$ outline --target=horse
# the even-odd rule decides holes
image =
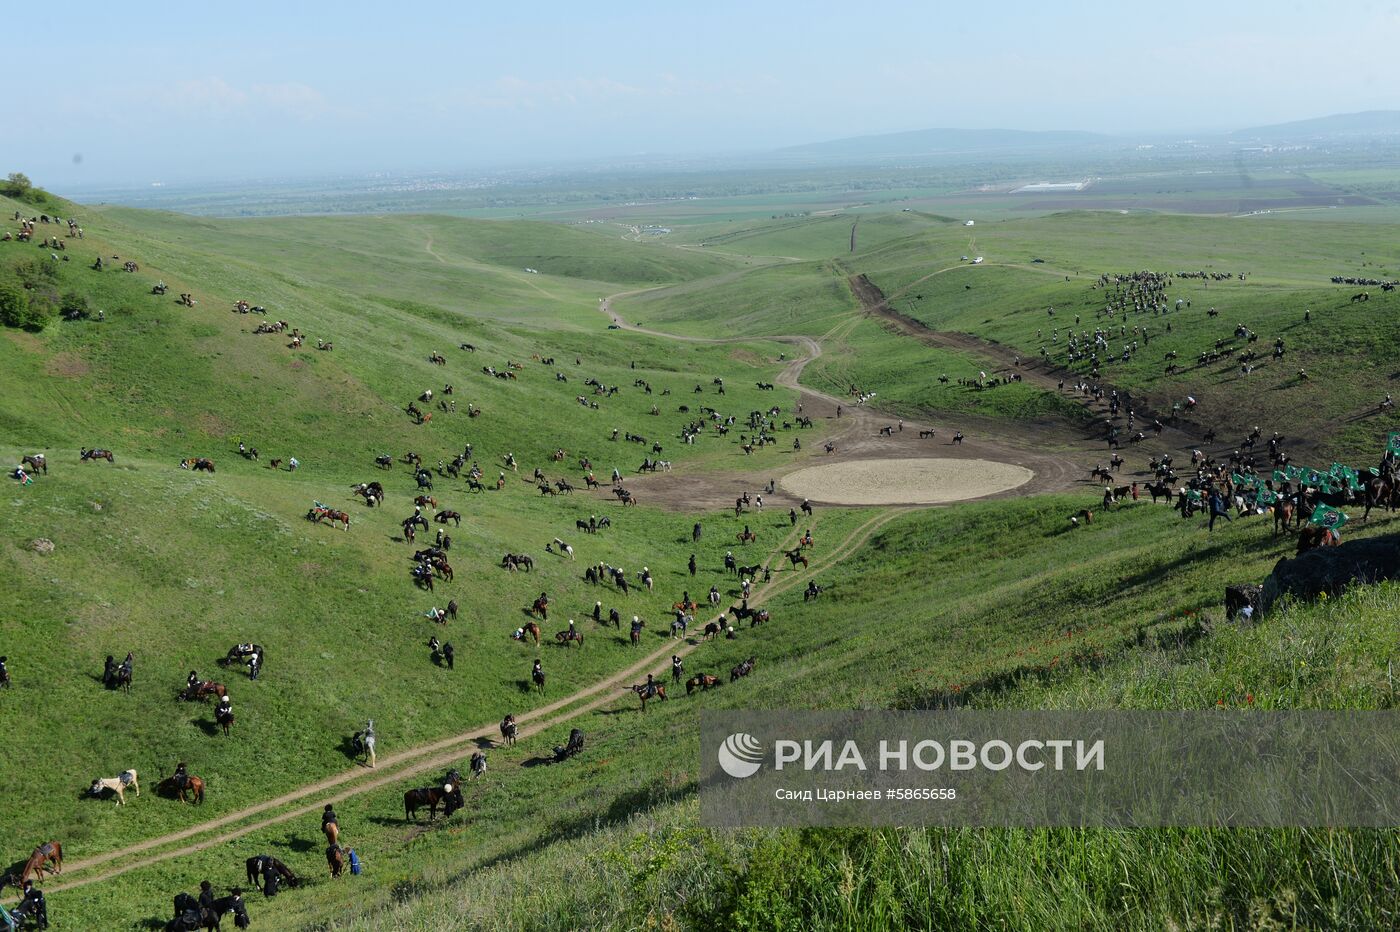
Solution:
[[[23,456],[21,460],[21,466],[28,466],[34,472],[41,472],[46,475],[47,471],[46,458],[44,454],[27,455]]]
[[[1309,550],[1325,547],[1340,546],[1340,538],[1328,529],[1315,525],[1309,525],[1299,530],[1298,543],[1296,554],[1300,555]]]
[[[116,800],[115,804],[121,806],[125,804],[124,792],[127,787],[133,788],[137,797],[141,795],[136,770],[128,769],[115,778],[99,778],[95,779],[89,789],[89,794],[93,796],[99,796],[105,791],[109,790],[113,792]]]
[[[507,714],[499,726],[503,741],[506,746],[513,746],[516,740],[518,733],[518,727],[512,714]]]
[[[542,694],[545,692],[546,677],[542,669],[537,667],[532,672],[532,680],[536,689]]]
[[[632,691],[640,698],[641,711],[645,712],[647,702],[653,698],[658,698],[666,702],[667,698],[665,687],[657,683],[649,684],[643,684],[626,686],[622,689]]]
[[[686,683],[686,689],[687,695],[691,695],[696,688],[706,691],[722,684],[718,676],[701,673],[688,679]]]
[[[474,779],[477,779],[485,775],[487,770],[487,759],[484,751],[478,749],[472,755],[470,762],[471,771]]]
[[[425,806],[429,808],[430,820],[435,819],[437,815],[437,808],[446,795],[440,787],[423,787],[406,791],[403,797],[406,821],[414,820],[419,809]]]
[[[84,447],[80,451],[80,461],[84,461],[104,459],[110,463],[114,463],[114,454],[109,450],[98,448],[89,449]]]
[[[1273,535],[1276,536],[1281,533],[1288,533],[1289,525],[1294,516],[1294,503],[1288,499],[1280,496],[1273,504],[1271,509],[1273,513],[1274,521]]]
[[[757,541],[757,534],[751,531],[745,531],[736,534],[736,539],[742,544],[746,544]]]
[[[331,844],[326,850],[326,857],[331,876],[333,878],[338,878],[344,873],[345,861],[343,853],[338,844]]]
[[[818,585],[814,582],[809,582],[809,584],[804,592],[804,602],[808,602],[820,598],[824,590],[824,587]]]
[[[33,850],[21,871],[18,884],[22,885],[33,874],[38,882],[42,882],[45,869],[56,875],[61,874],[62,866],[62,851],[61,844],[55,840],[51,840],[40,845]],[[46,867],[49,863],[53,866]]]
[[[254,654],[258,656],[260,662],[265,662],[266,657],[264,648],[259,644],[238,644],[231,647],[224,657],[219,659],[218,663],[222,666],[229,666],[244,663],[248,657]]]
[[[324,519],[331,524],[342,523],[344,531],[348,532],[351,519],[350,513],[327,508],[313,508],[308,511],[306,518],[316,524]]]
[[[387,454],[382,454],[375,457],[375,462],[376,466],[382,469],[392,469],[393,465],[393,460],[391,456]]]
[[[538,624],[534,621],[530,621],[525,624],[522,629],[522,636],[518,639],[524,641],[524,635],[527,634],[532,637],[537,648],[539,646],[541,638],[541,630]]]
[[[730,681],[731,683],[740,678],[748,676],[752,671],[757,663],[755,657],[750,657],[730,670]]]
[[[295,887],[299,885],[301,879],[291,869],[278,859],[273,856],[264,854],[247,858],[245,862],[248,882],[256,889],[263,889],[262,879],[270,874],[278,877],[290,887]]]
[[[633,647],[639,645],[641,641],[641,630],[647,624],[643,621],[639,621],[630,628],[630,643]]]
[[[771,617],[769,612],[765,609],[760,609],[753,612],[750,616],[750,628],[769,621]]]
[[[581,649],[584,639],[583,633],[576,631],[564,630],[557,633],[555,636],[560,646],[568,646],[570,642],[576,642]]]
[[[414,498],[414,505],[421,507],[431,507],[436,508],[437,502],[434,497],[425,495],[419,495]]]
[[[475,478],[469,478],[467,481],[468,491],[485,493],[486,489],[485,485]]]
[[[221,705],[215,709],[215,720],[217,724],[222,730],[224,736],[227,737],[233,724],[235,723],[235,716],[231,709]]]
[[[193,775],[188,775],[184,786],[179,785],[174,776],[167,777],[158,784],[157,791],[164,794],[174,795],[178,797],[182,803],[188,802],[187,794],[193,797],[194,803],[201,805],[204,801],[205,782],[200,778]]]
[[[790,560],[792,568],[796,568],[799,563],[806,569],[809,565],[808,560],[805,556],[801,554],[800,550],[794,550],[792,551],[787,551],[786,555]]]
[[[207,701],[211,695],[223,699],[227,693],[225,685],[214,681],[202,681],[192,686],[188,686],[178,694],[177,698],[183,701]]]
[[[542,595],[532,603],[530,612],[540,616],[542,620],[547,620],[547,610],[549,601],[546,596]]]
[[[461,516],[459,512],[450,510],[439,511],[435,516],[435,521],[441,524],[445,524],[449,521],[453,521],[460,528]]]

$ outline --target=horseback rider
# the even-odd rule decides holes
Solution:
[[[211,882],[206,879],[200,883],[200,893],[198,898],[198,902],[201,908],[213,910],[215,898]]]
[[[43,893],[34,884],[33,879],[26,879],[23,884],[23,897],[22,904],[25,915],[32,917],[40,929],[48,929],[47,904]]]
[[[573,619],[568,619],[568,638],[573,639],[577,637],[577,633],[575,627],[575,623]]]
[[[218,705],[215,710],[215,717],[216,721],[221,723],[232,720],[232,714],[231,697],[225,694],[220,700]]]
[[[182,791],[188,786],[189,775],[185,761],[179,761],[171,779],[174,784]]]
[[[196,693],[201,682],[195,670],[191,670],[188,675],[187,680],[187,694],[192,696]]]
[[[333,824],[338,827],[338,820],[331,803],[327,803],[324,807],[321,825],[324,833],[326,826]]]
[[[262,664],[262,658],[260,654],[257,650],[253,650],[250,654],[247,662],[249,670],[249,676],[251,680],[257,680]]]
[[[453,646],[449,641],[442,646],[442,654],[449,669],[454,669],[454,663],[455,651]]]
[[[673,655],[671,659],[671,669],[673,682],[680,682],[684,672],[682,659],[677,655]]]
[[[595,601],[595,604],[592,610],[592,617],[595,623],[601,623],[602,619],[602,606],[601,601]]]
[[[117,666],[113,655],[108,655],[104,663],[104,670],[102,678],[102,682],[107,686],[112,686],[114,682]]]
[[[0,656],[0,687],[8,688],[10,685],[10,678],[6,664],[8,660],[8,656]]]
[[[536,658],[534,661],[532,668],[532,680],[544,676],[540,659]]]

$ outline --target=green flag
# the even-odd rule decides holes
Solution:
[[[1276,500],[1278,496],[1273,492],[1266,490],[1260,490],[1257,501],[1262,505],[1272,505]]]
[[[1277,484],[1281,484],[1288,480],[1288,476],[1283,472],[1279,470],[1274,470],[1272,474],[1272,480]]]
[[[1340,529],[1348,520],[1348,516],[1339,509],[1319,503],[1309,520],[1311,524],[1333,531]]]
[[[1391,432],[1388,437],[1387,446],[1387,450],[1392,453],[1400,454],[1400,432]]]

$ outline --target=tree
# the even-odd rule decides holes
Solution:
[[[22,327],[27,325],[29,312],[28,293],[16,279],[0,279],[0,323],[12,327]]]
[[[13,198],[23,199],[29,195],[33,187],[31,180],[24,174],[20,172],[14,172],[9,174],[4,183],[0,187],[0,193]]]

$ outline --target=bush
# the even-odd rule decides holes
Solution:
[[[28,320],[29,308],[28,294],[21,284],[15,280],[0,280],[0,322],[7,326],[16,327],[25,326]]]
[[[86,296],[70,289],[61,296],[60,311],[65,317],[76,316],[86,317],[90,312],[90,305]]]
[[[32,181],[23,173],[15,172],[9,174],[5,181],[0,184],[0,192],[9,197],[19,199],[26,199],[33,189]]]

